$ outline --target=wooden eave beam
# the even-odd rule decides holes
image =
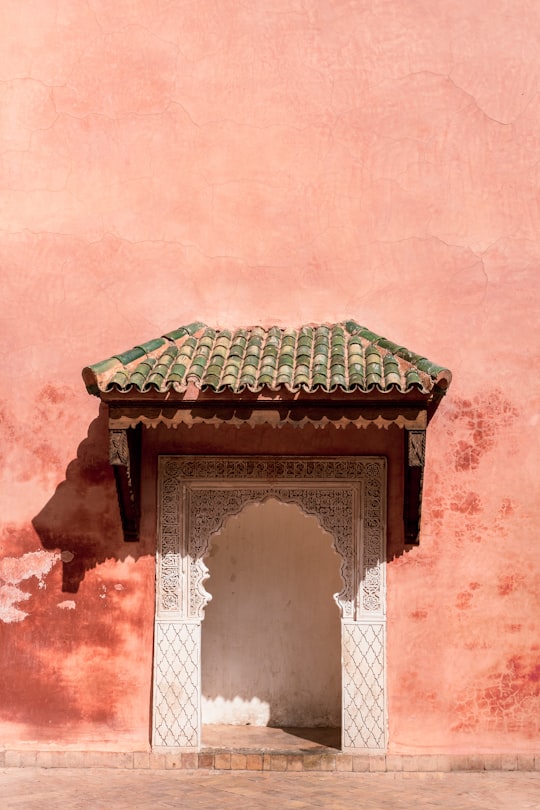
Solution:
[[[125,428],[109,427],[109,461],[113,467],[124,537],[125,542],[139,541],[140,507],[140,488],[141,432],[141,424],[133,428]]]
[[[405,442],[404,459],[404,511],[403,509],[405,545],[419,545],[419,540],[425,455],[426,429],[413,429],[405,428],[404,433]]]

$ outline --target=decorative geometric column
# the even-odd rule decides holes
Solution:
[[[386,743],[385,655],[385,627],[386,467],[384,458],[299,458],[174,456],[159,458],[159,534],[158,538],[154,670],[153,746],[199,750],[201,734],[201,622],[210,596],[203,587],[208,574],[204,559],[210,549],[212,535],[221,529],[228,516],[239,514],[247,505],[271,498],[298,505],[307,514],[316,516],[322,528],[332,535],[334,548],[341,560],[342,589],[334,597],[342,616],[342,749],[357,752],[385,751]]]
[[[379,752],[385,750],[385,731],[386,727],[384,683],[385,673],[385,626],[383,622],[377,623],[372,621],[358,622],[343,622],[342,621],[342,690],[343,708],[342,745],[343,751],[356,752]]]
[[[155,679],[154,683],[155,705],[153,746],[180,747],[191,750],[200,748],[200,707],[201,673],[200,669],[201,629],[200,623],[157,621],[155,633]]]

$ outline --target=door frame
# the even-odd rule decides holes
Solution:
[[[158,462],[158,535],[156,562],[156,601],[153,679],[152,743],[155,749],[198,751],[201,746],[201,624],[210,596],[203,587],[209,573],[203,560],[210,548],[211,538],[231,515],[239,514],[245,506],[271,497],[286,503],[295,503],[307,514],[316,516],[322,528],[333,537],[333,547],[340,557],[341,592],[334,597],[341,613],[342,724],[342,751],[353,753],[385,753],[387,740],[386,671],[386,461],[385,457],[193,456],[160,456]]]

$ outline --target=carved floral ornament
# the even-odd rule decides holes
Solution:
[[[208,574],[204,559],[210,548],[211,536],[221,529],[228,517],[238,514],[249,504],[260,502],[271,497],[286,503],[296,503],[307,514],[316,516],[322,528],[332,536],[334,549],[341,558],[340,570],[343,586],[335,598],[343,617],[354,618],[361,614],[381,613],[382,563],[385,555],[385,535],[383,528],[386,507],[384,491],[386,464],[383,458],[341,459],[284,458],[267,459],[176,456],[160,458],[161,504],[161,527],[158,581],[158,612],[188,619],[203,618],[204,608],[211,597],[203,587]],[[358,535],[353,528],[360,519],[364,530]],[[358,570],[357,560],[363,561]]]

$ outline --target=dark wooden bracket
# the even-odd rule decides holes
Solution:
[[[426,430],[405,429],[404,478],[404,522],[405,544],[410,545],[419,545],[419,539],[422,499],[423,478],[425,461]]]
[[[141,445],[141,424],[134,428],[109,430],[109,461],[113,467],[124,535],[124,540],[131,542],[139,540],[140,509],[140,467]]]

